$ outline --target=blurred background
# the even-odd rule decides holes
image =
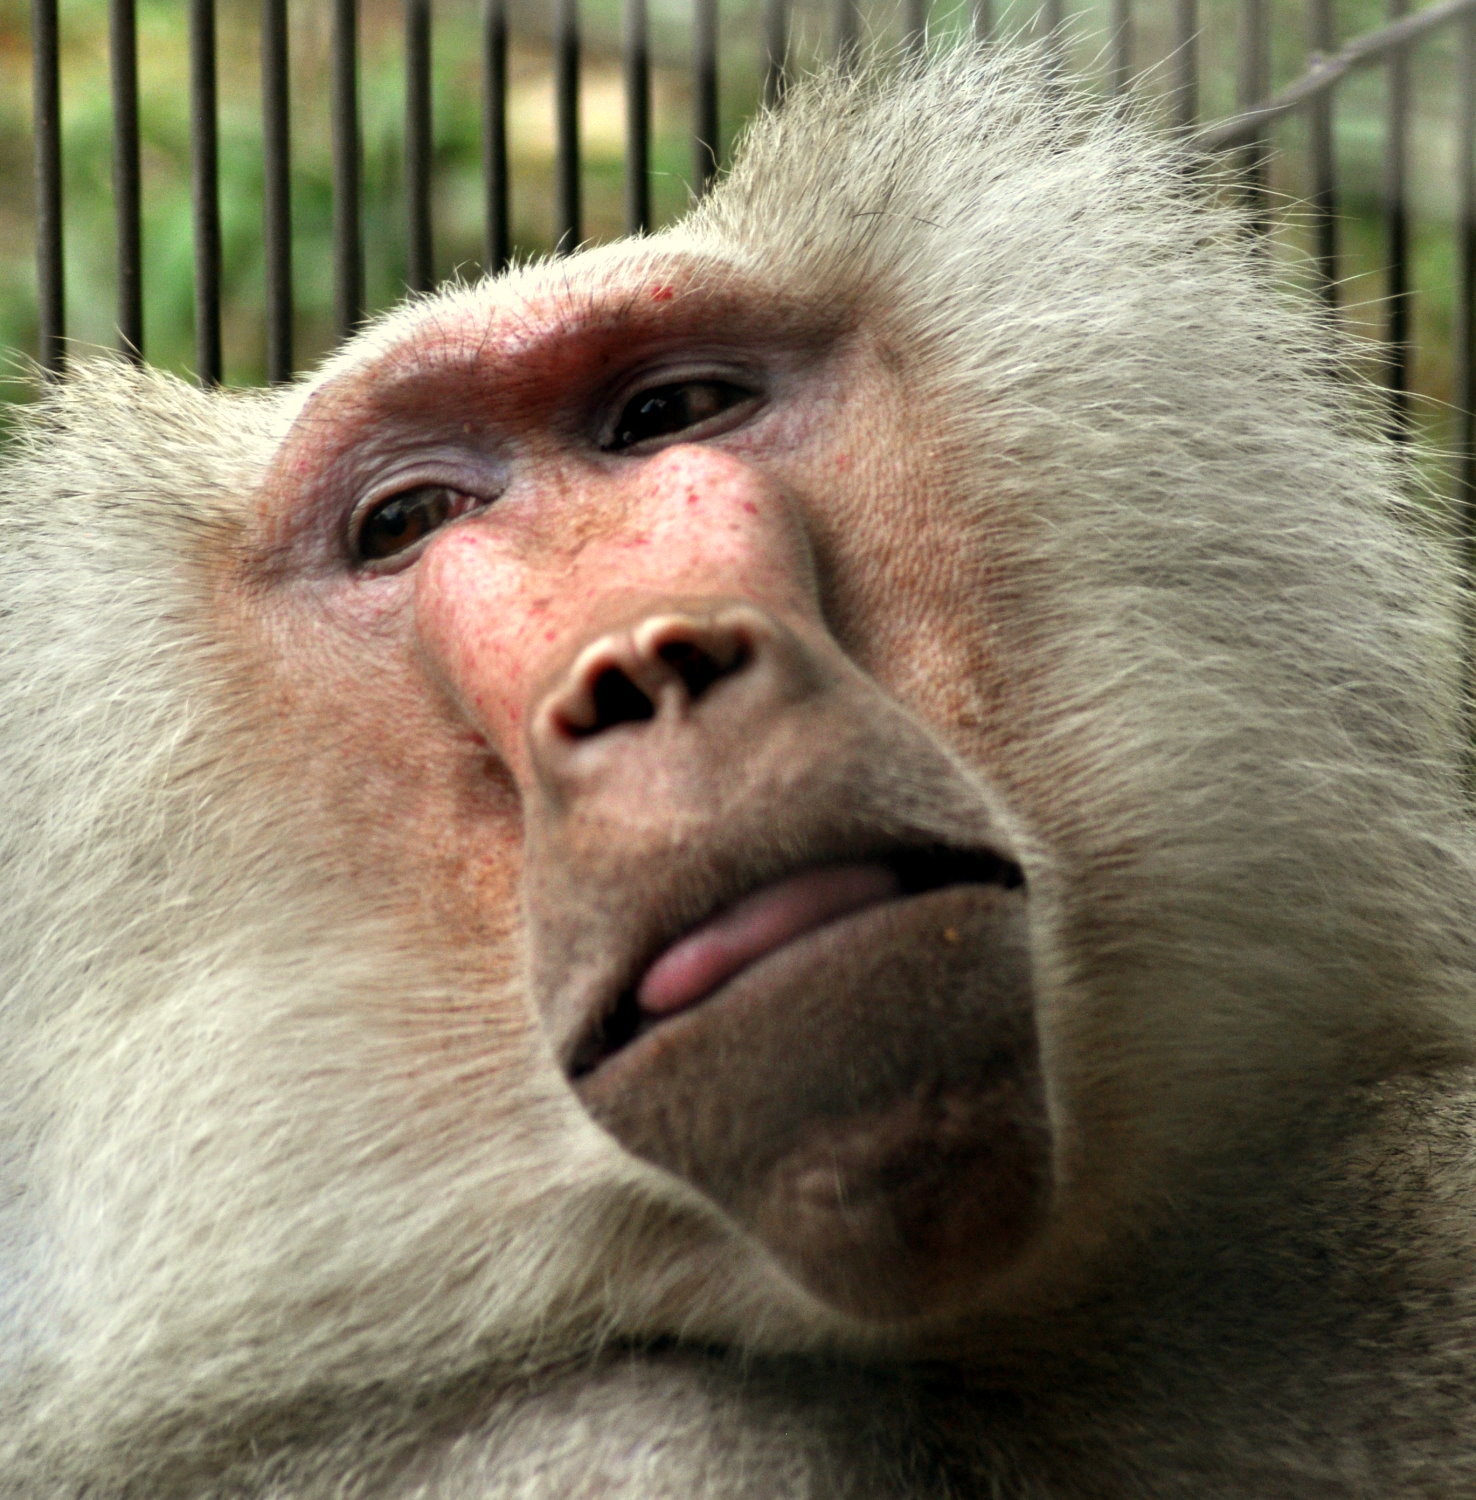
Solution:
[[[1470,339],[1472,22],[1456,14],[1401,55],[1350,70],[1330,95],[1333,236],[1320,223],[1314,118],[1299,110],[1266,127],[1263,144],[1234,154],[1268,190],[1256,199],[1277,269],[1335,304],[1332,315],[1378,339],[1407,336],[1411,420],[1448,453],[1468,442]],[[782,7],[790,73],[809,67],[852,35],[899,46],[921,15],[936,40],[983,30],[1002,36],[1054,37],[1065,69],[1103,93],[1129,87],[1173,129],[1210,125],[1305,75],[1315,42],[1335,50],[1421,9],[1401,0],[1130,0],[935,5],[801,2]],[[517,258],[548,252],[559,236],[557,88],[561,36],[577,18],[580,235],[596,241],[624,232],[627,121],[620,50],[632,0],[506,0],[507,237]],[[148,361],[185,373],[197,367],[191,185],[189,12],[187,0],[136,0],[143,348]],[[701,185],[694,135],[701,120],[702,25],[716,28],[716,154],[722,159],[763,95],[777,0],[643,0],[650,67],[650,222],[677,217]],[[108,0],[59,0],[57,13],[66,337],[75,344],[115,347],[118,321]],[[222,378],[233,385],[261,382],[268,374],[263,206],[262,0],[216,0]],[[292,363],[308,367],[335,343],[331,90],[334,4],[301,2],[286,6],[291,134]],[[479,275],[488,262],[482,111],[487,12],[477,0],[438,0],[430,9],[430,268],[436,278]],[[406,208],[407,5],[401,0],[358,0],[356,19],[361,177],[362,304],[370,311],[396,301],[411,279],[413,222]],[[32,27],[38,4],[0,0],[0,349],[38,353]],[[7,382],[0,395],[24,400],[24,382]],[[1388,354],[1372,352],[1375,375]]]

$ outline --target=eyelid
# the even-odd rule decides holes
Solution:
[[[747,398],[697,426],[716,434],[736,425],[768,401],[770,393],[767,375],[743,362],[713,359],[647,366],[615,386],[604,402],[604,415],[597,432],[596,444],[603,451],[617,453],[641,453],[648,448],[643,442],[618,450],[613,447],[620,417],[630,402],[643,393],[670,386],[707,382],[729,385],[749,393]],[[674,432],[669,439],[674,441],[682,435]],[[734,413],[731,424],[724,420]]]
[[[474,454],[466,461],[453,454],[423,453],[398,455],[387,462],[375,463],[373,473],[365,473],[345,517],[346,532],[352,535],[361,519],[372,509],[397,495],[421,488],[438,486],[470,495],[484,503],[497,499],[506,489],[507,474],[503,465],[484,463]]]

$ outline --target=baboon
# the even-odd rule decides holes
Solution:
[[[1473,848],[1463,794],[1456,576],[1430,508],[1321,319],[1277,290],[1232,213],[1194,188],[1178,146],[1065,90],[1026,53],[968,51],[808,82],[754,127],[728,179],[676,228],[412,301],[288,390],[209,393],[114,361],[84,362],[26,415],[3,468],[0,1175],[0,1495],[26,1500],[566,1500],[1128,1500],[1476,1494]]]

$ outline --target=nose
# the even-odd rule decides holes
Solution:
[[[659,717],[682,718],[693,712],[716,685],[751,666],[756,620],[739,606],[727,610],[700,605],[690,609],[659,610],[636,621],[631,627],[605,634],[581,650],[547,699],[540,727],[543,737],[559,742],[584,740],[623,725],[645,722]]]
[[[539,788],[557,805],[617,784],[623,797],[639,797],[643,783],[650,798],[669,796],[672,778],[698,779],[720,787],[725,764],[732,771],[756,745],[770,741],[789,708],[822,689],[827,679],[821,654],[769,612],[747,601],[712,598],[648,602],[634,616],[578,648],[539,698],[529,719],[528,754]]]
[[[521,784],[572,748],[641,722],[676,722],[743,680],[756,684],[776,649],[782,621],[821,628],[808,538],[784,493],[755,467],[729,454],[692,445],[669,450],[614,478],[594,472],[576,483],[549,484],[520,509],[449,529],[420,559],[416,592],[417,627],[429,661],[464,713],[488,738]]]

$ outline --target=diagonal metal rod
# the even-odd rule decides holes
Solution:
[[[1197,131],[1189,139],[1198,149],[1214,152],[1254,142],[1267,125],[1331,90],[1351,72],[1386,59],[1391,54],[1408,46],[1457,18],[1476,13],[1476,0],[1439,0],[1436,4],[1357,38],[1335,52],[1315,59],[1311,67],[1299,78],[1251,108]]]

